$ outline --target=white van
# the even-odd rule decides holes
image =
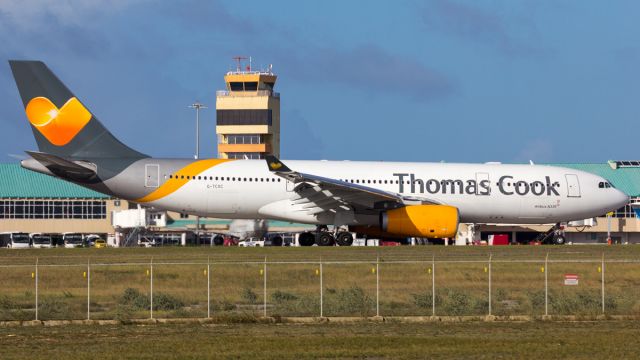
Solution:
[[[0,244],[8,248],[31,248],[31,243],[29,235],[30,234],[18,232],[4,232],[0,234]]]
[[[65,232],[65,233],[61,234],[63,235],[63,239],[64,247],[67,248],[74,248],[83,247],[84,245],[84,236],[80,233]]]
[[[29,235],[31,240],[32,246],[34,248],[52,248],[53,246],[52,239],[51,235],[47,234],[37,233],[32,233]]]

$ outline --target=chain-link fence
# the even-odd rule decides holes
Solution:
[[[65,257],[56,261],[37,259],[32,264],[20,263],[0,264],[2,283],[0,290],[0,320],[71,320],[82,319],[125,320],[145,318],[297,317],[444,316],[518,316],[570,315],[581,316],[614,315],[640,315],[640,259],[575,258],[570,259],[486,257],[439,258],[435,255],[428,259],[389,259],[373,256],[369,259],[352,261],[346,260],[279,260],[223,261],[206,259],[170,261],[149,259],[119,262],[96,262],[78,257]]]

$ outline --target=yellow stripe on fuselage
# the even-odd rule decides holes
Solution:
[[[165,197],[176,191],[191,180],[186,178],[188,176],[192,178],[200,174],[204,171],[212,167],[231,160],[225,159],[210,159],[206,160],[202,160],[196,161],[186,166],[175,173],[173,177],[169,179],[157,189],[154,191],[141,198],[134,200],[136,202],[151,202]]]

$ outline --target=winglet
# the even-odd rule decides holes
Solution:
[[[291,170],[283,163],[276,157],[272,155],[266,155],[265,158],[268,167],[270,171],[275,172],[279,172],[284,173],[291,172]]]

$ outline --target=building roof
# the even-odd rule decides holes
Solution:
[[[640,197],[640,167],[619,167],[614,169],[609,163],[564,163],[566,164],[558,163],[556,164],[547,164],[547,165],[564,167],[589,172],[600,176],[608,180],[612,185],[626,194],[633,197]]]
[[[46,175],[28,170],[24,169],[18,164],[0,164],[0,198],[98,198],[102,199],[106,198],[110,198],[110,196]]]

